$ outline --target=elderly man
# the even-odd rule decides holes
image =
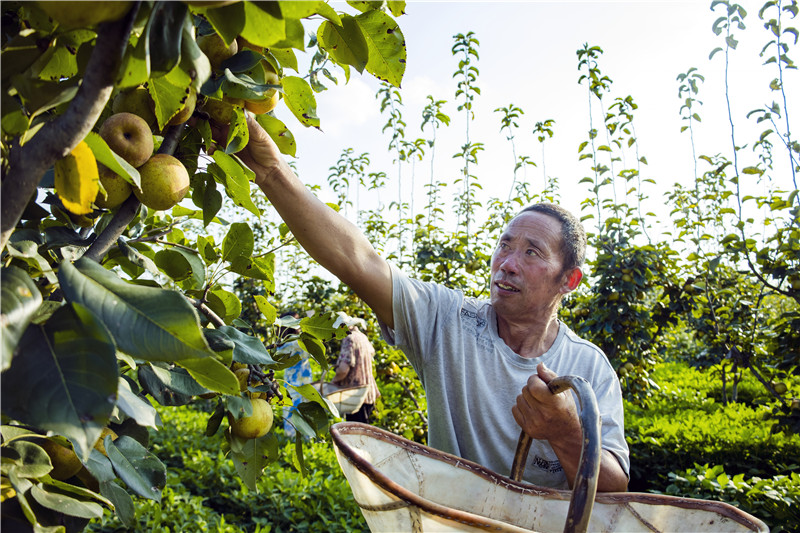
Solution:
[[[239,155],[255,173],[256,181],[307,253],[359,295],[376,314],[387,342],[398,345],[408,357],[425,387],[429,408],[429,445],[474,461],[498,473],[509,474],[520,428],[534,440],[525,470],[525,480],[540,485],[566,489],[574,480],[583,443],[575,399],[569,394],[551,395],[546,384],[558,375],[574,374],[588,379],[597,397],[602,419],[602,453],[598,491],[626,491],[629,467],[628,450],[624,437],[621,393],[617,377],[602,351],[577,336],[555,316],[562,297],[579,286],[586,237],[580,224],[569,212],[550,204],[536,204],[517,215],[507,226],[492,257],[490,302],[466,298],[461,292],[409,278],[377,254],[360,230],[313,195],[295,176],[266,132],[249,116],[250,142]]]

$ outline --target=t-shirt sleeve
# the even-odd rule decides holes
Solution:
[[[430,347],[436,340],[436,333],[441,330],[441,322],[457,317],[463,296],[459,291],[452,290],[440,285],[421,281],[409,278],[394,265],[390,264],[392,276],[394,328],[390,328],[384,323],[379,321],[382,337],[389,345],[396,346],[404,352],[424,383],[423,367],[427,356],[437,352]]]
[[[620,386],[616,375],[612,373],[610,379],[604,379],[595,390],[595,394],[601,413],[602,448],[611,452],[618,460],[624,472],[629,477],[630,466],[629,449],[625,440],[624,427],[624,418],[623,405]]]

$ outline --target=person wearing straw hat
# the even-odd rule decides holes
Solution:
[[[602,421],[602,449],[597,491],[625,491],[628,483],[629,451],[625,440],[621,390],[616,373],[603,352],[571,331],[556,315],[562,298],[580,284],[586,237],[580,222],[571,213],[553,204],[537,204],[522,211],[507,224],[492,257],[490,300],[477,300],[440,285],[411,279],[379,255],[365,236],[356,226],[318,199],[295,175],[270,137],[252,116],[248,116],[249,144],[237,155],[255,173],[255,180],[298,241],[315,260],[354,291],[376,313],[386,342],[400,347],[414,367],[426,391],[428,403],[429,443],[432,447],[472,460],[498,473],[509,473],[521,428],[533,441],[523,479],[534,484],[566,489],[574,482],[582,448],[582,435],[576,402],[571,394],[551,394],[546,384],[559,375],[578,375],[588,380],[597,398]]]
[[[368,385],[368,391],[360,408],[356,411],[345,415],[347,421],[370,423],[370,418],[376,401],[380,394],[373,375],[373,360],[375,351],[367,336],[358,327],[366,329],[366,323],[363,319],[348,316],[343,312],[339,312],[339,321],[348,327],[349,332],[342,342],[339,356],[335,365],[335,375],[332,380],[333,384],[343,388]]]

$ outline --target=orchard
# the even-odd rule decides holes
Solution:
[[[623,389],[632,465],[630,489],[728,501],[764,519],[776,531],[800,531],[800,398],[800,147],[789,118],[796,100],[797,1],[766,1],[755,13],[727,0],[712,0],[709,25],[720,46],[703,52],[726,77],[741,32],[759,35],[773,103],[754,102],[746,116],[708,125],[701,99],[731,102],[732,93],[705,95],[703,71],[689,65],[674,83],[682,129],[695,170],[689,185],[676,184],[656,200],[648,195],[654,180],[634,125],[640,111],[633,95],[619,93],[604,65],[604,48],[587,42],[575,52],[575,77],[589,105],[584,136],[573,151],[583,170],[574,187],[545,171],[560,124],[548,116],[529,117],[521,103],[495,109],[496,132],[473,127],[481,96],[481,37],[470,31],[452,36],[452,95],[430,95],[414,129],[400,90],[407,59],[402,1],[264,2],[235,1],[2,2],[2,203],[0,210],[2,337],[2,526],[27,531],[102,531],[206,528],[219,531],[360,530],[366,527],[333,458],[328,429],[341,416],[313,385],[290,386],[282,373],[300,359],[281,347],[293,342],[311,358],[315,379],[325,379],[347,329],[336,327],[336,311],[366,318],[376,351],[376,376],[381,393],[373,423],[423,444],[427,428],[425,391],[401,352],[379,340],[376,318],[348,288],[325,279],[253,184],[254,174],[236,154],[248,143],[247,115],[255,118],[289,159],[314,147],[297,145],[296,132],[323,128],[316,96],[357,76],[377,79],[376,99],[392,164],[389,172],[358,147],[344,149],[326,177],[334,208],[350,215],[382,255],[415,277],[487,297],[490,256],[504,223],[526,204],[578,196],[591,251],[582,285],[563,301],[559,319],[606,352]],[[514,160],[511,190],[499,191],[481,168],[485,138],[500,131]],[[435,172],[443,159],[441,135],[463,125],[453,178]],[[726,152],[707,152],[694,135],[704,126],[731,140]],[[411,200],[415,179],[425,187],[423,204]],[[671,214],[658,222],[650,207],[656,201]],[[366,195],[382,193],[387,202],[364,207]],[[757,128],[751,136],[732,126],[743,120]],[[533,146],[521,143],[522,125],[535,135]]]
[[[297,150],[289,127],[319,127],[314,92],[321,89],[320,76],[349,76],[352,70],[400,82],[405,54],[402,32],[394,18],[402,13],[404,2],[361,2],[350,13],[338,12],[324,2],[4,2],[2,64],[2,306],[3,522],[40,531],[78,530],[110,508],[127,525],[134,519],[133,496],[158,501],[166,482],[166,466],[148,448],[148,430],[161,426],[155,405],[182,406],[196,399],[214,403],[205,438],[223,440],[242,480],[251,488],[277,454],[272,415],[288,392],[274,374],[297,361],[276,354],[276,344],[294,340],[326,366],[325,342],[346,333],[333,328],[333,314],[318,313],[286,324],[266,297],[257,297],[259,327],[292,326],[298,332],[266,343],[240,317],[243,303],[221,280],[230,273],[274,290],[275,253],[255,253],[253,228],[248,223],[224,221],[221,211],[227,205],[240,206],[257,216],[262,212],[251,198],[252,173],[234,154],[247,144],[246,111],[253,114],[288,156]],[[336,414],[311,385],[303,388],[304,402],[292,417],[300,439],[324,434]],[[298,54],[314,55],[318,64],[311,76],[298,76]],[[297,121],[287,126],[268,112],[285,105]],[[304,21],[317,18],[318,30],[308,44]],[[212,139],[212,129],[227,126],[227,138]],[[210,226],[225,228],[217,241]]]

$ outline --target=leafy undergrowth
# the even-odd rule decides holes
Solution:
[[[336,461],[330,442],[307,443],[304,447],[304,464],[307,470],[305,477],[291,465],[278,461],[267,467],[266,475],[259,479],[257,492],[249,491],[239,478],[232,461],[222,450],[222,436],[203,437],[208,414],[192,408],[160,408],[164,427],[153,435],[153,450],[168,467],[168,481],[161,503],[140,499],[136,501],[136,531],[173,532],[195,531],[236,532],[303,532],[332,531],[365,532],[367,527]],[[127,531],[112,513],[106,512],[103,518],[90,524],[89,530],[106,533]],[[285,443],[280,457],[293,457],[295,444],[280,437]]]
[[[800,502],[800,436],[773,431],[774,421],[764,419],[773,406],[754,383],[744,382],[755,402],[724,405],[713,398],[719,397],[719,386],[707,375],[680,363],[663,363],[652,374],[661,389],[646,410],[626,403],[626,430],[632,462],[630,491],[656,492],[729,502],[761,518],[775,531],[798,531]],[[289,462],[274,462],[259,481],[257,492],[248,491],[239,479],[230,457],[225,456],[222,436],[203,437],[207,416],[202,403],[188,408],[158,408],[165,426],[152,435],[153,450],[168,467],[168,481],[161,504],[140,499],[136,502],[137,531],[208,531],[231,532],[327,531],[365,532],[367,527],[342,474],[329,441],[307,443],[304,447],[305,478],[293,465],[294,443],[279,435],[284,448],[279,456]],[[126,531],[110,512],[90,525],[89,529],[100,533]],[[798,391],[798,383],[791,383],[790,390]]]
[[[776,404],[754,379],[745,379],[743,387],[753,401],[725,405],[715,399],[721,397],[718,381],[684,364],[664,363],[652,374],[661,389],[646,410],[626,402],[626,434],[631,451],[631,477],[630,490],[658,492],[691,497],[724,501],[731,503],[757,516],[769,524],[773,531],[800,531],[796,510],[800,505],[800,436],[777,431],[770,415]],[[798,383],[790,383],[790,391],[798,391]]]

